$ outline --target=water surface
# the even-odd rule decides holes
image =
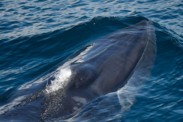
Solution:
[[[119,121],[132,122],[136,121],[140,122],[149,121],[183,121],[183,100],[182,96],[183,92],[183,85],[182,81],[183,77],[183,56],[182,58],[183,50],[183,25],[182,21],[183,3],[181,0],[174,1],[172,0],[168,1],[164,0],[160,1],[120,0],[100,0],[102,1],[88,0],[84,1],[80,0],[70,0],[66,1],[58,0],[35,0],[31,1],[27,0],[4,0],[0,2],[0,114],[3,114],[14,109],[17,109],[19,104],[23,104],[22,99],[34,92],[38,91],[46,85],[44,79],[50,73],[76,55],[91,44],[94,40],[106,35],[119,29],[132,25],[145,19],[153,21],[156,28],[157,48],[157,54],[154,66],[150,77],[144,84],[139,92],[135,96],[135,101],[131,107],[125,112],[121,112],[121,107],[116,94],[112,93],[100,97],[109,102],[103,102],[97,107],[101,99],[94,101],[83,109],[72,121]],[[39,120],[39,118],[32,118],[34,121]],[[25,109],[25,114],[27,113]]]

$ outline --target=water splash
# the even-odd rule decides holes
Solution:
[[[131,86],[128,84],[127,83],[124,87],[117,91],[117,95],[119,100],[119,102],[122,108],[122,112],[123,111],[129,110],[132,105],[134,104],[135,100],[135,94],[137,93],[138,89],[138,88]]]
[[[46,90],[44,90],[48,93],[50,93],[58,90],[59,89],[63,88],[65,83],[67,82],[70,77],[72,73],[70,67],[65,67],[67,68],[60,69],[58,73],[56,74],[55,74],[54,78],[55,76],[54,80],[51,80],[51,84],[46,86]]]

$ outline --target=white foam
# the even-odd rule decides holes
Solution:
[[[72,73],[70,67],[65,68],[61,69],[55,74],[57,75],[53,76],[56,78],[50,82],[52,83],[46,87],[46,92],[49,93],[56,91],[61,88],[63,88],[65,83],[67,82],[70,77]]]
[[[126,111],[127,110],[134,104],[135,100],[135,94],[136,94],[138,90],[139,89],[135,87],[130,85],[127,83],[124,87],[117,91],[117,95],[119,100],[119,102],[122,108],[122,111]]]

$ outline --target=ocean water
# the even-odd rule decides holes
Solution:
[[[157,52],[155,62],[149,78],[141,87],[139,92],[134,94],[134,98],[132,104],[124,112],[118,98],[117,92],[113,92],[103,96],[93,101],[76,114],[77,115],[67,120],[63,120],[58,115],[54,121],[83,121],[88,122],[92,121],[109,122],[152,122],[156,121],[167,122],[183,122],[183,116],[183,55],[183,2],[180,0],[163,0],[159,1],[153,0],[102,0],[98,1],[94,0],[70,0],[66,1],[62,0],[1,0],[0,3],[0,115],[0,121],[9,121],[3,119],[3,116],[25,104],[26,100],[33,100],[38,98],[30,98],[30,95],[36,93],[45,88],[47,83],[46,79],[50,76],[55,73],[56,69],[60,67],[92,44],[93,41],[112,32],[135,24],[143,20],[148,20],[152,21],[155,28],[157,48]],[[45,119],[40,119],[28,111],[32,108],[27,108],[15,114],[21,114],[19,120],[27,118],[27,121],[50,121],[49,117]],[[38,114],[40,112],[35,109]],[[17,120],[17,118],[9,120]]]

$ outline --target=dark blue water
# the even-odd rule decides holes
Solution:
[[[115,93],[105,95],[101,97],[105,102],[100,102],[100,99],[94,101],[69,121],[107,121],[144,122],[148,121],[151,122],[158,121],[183,122],[183,63],[183,21],[183,2],[180,0],[175,1],[173,0],[168,1],[164,0],[161,1],[147,0],[142,1],[138,0],[130,0],[126,1],[122,0],[102,0],[98,1],[94,0],[70,0],[66,1],[62,0],[12,0],[2,0],[0,3],[0,114],[4,114],[9,111],[17,109],[24,99],[31,94],[45,88],[46,84],[44,78],[70,59],[86,48],[96,39],[117,30],[134,24],[143,20],[152,20],[156,29],[157,53],[155,63],[150,77],[141,88],[141,89],[135,96],[135,101],[131,107],[123,113],[118,99]],[[26,111],[23,111],[31,116],[33,121],[39,120]],[[56,118],[59,122],[59,117]]]

